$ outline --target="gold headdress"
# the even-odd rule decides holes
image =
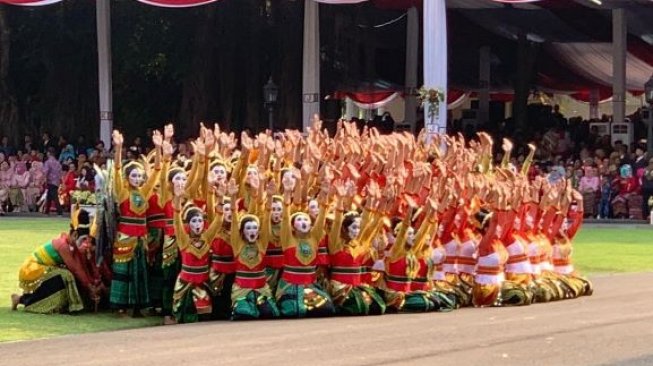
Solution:
[[[292,223],[296,217],[300,216],[304,216],[308,218],[310,221],[310,215],[302,211],[298,211],[294,213],[290,216],[290,222]]]
[[[182,209],[182,217],[184,222],[185,222],[189,221],[190,215],[190,214],[194,214],[203,215],[203,214],[202,210],[189,201],[189,202],[186,203]]]
[[[136,168],[142,170],[144,173],[145,171],[144,165],[137,161],[131,161],[129,162],[123,166],[123,176],[124,176],[128,175],[125,173],[131,168]]]
[[[260,227],[260,220],[256,215],[250,214],[246,214],[242,216],[241,216],[239,220],[239,225],[242,225],[244,221],[249,219],[256,222]]]

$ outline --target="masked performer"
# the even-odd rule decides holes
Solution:
[[[181,202],[184,188],[181,184],[175,187],[175,231],[181,259],[181,269],[175,287],[173,298],[173,312],[176,320],[181,323],[197,322],[201,316],[211,314],[212,310],[209,282],[209,270],[211,238],[215,236],[222,224],[220,216],[213,220],[207,230],[205,227],[204,212],[192,204],[187,205],[182,212]],[[184,225],[188,225],[188,233]]]
[[[163,138],[159,132],[155,132],[153,136],[153,142],[156,148],[154,169],[146,180],[144,165],[133,161],[122,166],[122,149],[123,137],[118,131],[114,131],[113,138],[115,153],[115,167],[114,194],[117,199],[119,215],[116,241],[113,248],[113,274],[110,299],[112,307],[118,309],[120,315],[124,315],[129,307],[134,308],[133,316],[141,316],[140,309],[147,306],[150,301],[149,297],[145,246],[147,237],[146,214],[148,207],[148,201],[152,194],[160,174],[160,150]]]
[[[335,218],[329,236],[329,248],[331,268],[330,287],[330,294],[340,314],[351,315],[380,315],[384,313],[386,305],[381,296],[371,287],[362,285],[361,280],[362,264],[369,252],[374,235],[374,230],[378,224],[374,221],[370,220],[363,222],[360,214],[355,211],[344,212],[344,205],[343,200],[348,195],[348,191],[342,183],[336,183],[337,201]],[[380,220],[379,216],[374,220]]]
[[[87,211],[73,209],[71,216],[72,220],[70,233],[62,234],[58,237],[36,249],[32,255],[26,259],[19,271],[19,284],[23,291],[22,295],[12,294],[12,310],[16,310],[19,305],[23,305],[26,312],[41,313],[77,312],[84,309],[84,298],[90,304],[99,302],[101,296],[106,295],[106,289],[102,283],[93,257],[94,245],[91,235],[92,225]]]
[[[264,256],[269,240],[266,234],[268,231],[266,227],[261,228],[261,222],[258,217],[252,214],[240,214],[232,210],[232,217],[230,241],[236,261],[236,273],[231,295],[232,305],[232,319],[241,320],[279,317],[279,311],[269,286],[266,281]],[[227,188],[233,202],[237,202],[238,187],[235,180],[231,179]],[[249,180],[255,187],[258,183],[258,176],[252,175]],[[269,225],[269,221],[264,221],[262,225]]]
[[[308,214],[300,211],[291,215],[290,210],[293,190],[301,189],[296,178],[287,175],[282,182],[284,190],[284,201],[280,236],[284,255],[284,268],[276,293],[276,297],[282,317],[302,317],[329,316],[335,314],[335,308],[328,294],[317,285],[317,257],[320,240],[323,238],[326,213],[328,209],[326,204],[327,198],[328,185],[323,185],[323,189],[320,195],[320,212],[315,222],[312,222]],[[274,193],[275,187],[272,181],[269,188],[270,193]]]

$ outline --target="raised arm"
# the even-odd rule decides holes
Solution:
[[[396,237],[395,243],[393,245],[390,252],[390,258],[394,260],[406,254],[406,250],[405,249],[407,237],[407,233],[411,223],[411,219],[413,212],[412,208],[408,210],[401,224],[402,225],[400,230]]]
[[[190,241],[189,236],[186,232],[184,227],[182,215],[182,203],[183,187],[176,186],[174,189],[175,196],[173,199],[173,203],[175,212],[174,217],[174,223],[176,239],[178,247],[183,250],[188,247]]]
[[[238,187],[233,177],[229,182],[227,186],[227,192],[231,198],[232,210],[232,219],[230,228],[230,243],[233,249],[234,255],[238,255],[244,244],[239,232],[239,227],[240,215],[236,206],[236,203],[238,191]]]
[[[200,188],[202,184],[206,184],[206,179],[204,174],[206,170],[205,168],[206,162],[206,145],[201,141],[199,140],[194,144],[195,154],[193,158],[193,162],[189,176],[189,181],[191,183],[187,185],[187,192],[190,197],[194,199],[198,199],[204,197],[201,193]]]
[[[123,137],[121,133],[116,130],[114,130],[112,135],[114,147],[114,171],[115,169],[114,178],[114,194],[117,199],[120,199],[122,196],[124,187],[122,169],[122,153]],[[48,165],[45,163],[46,171],[46,177],[47,173]]]
[[[280,238],[281,244],[284,250],[291,241],[292,235],[292,230],[290,214],[292,202],[292,192],[294,185],[290,178],[283,181],[284,197]],[[268,201],[271,205],[272,197],[271,192],[273,195],[276,189],[274,181],[271,180],[268,184]],[[269,210],[271,210],[270,206]]]
[[[414,253],[421,253],[425,247],[428,243],[426,239],[430,235],[428,234],[434,233],[436,225],[435,206],[434,202],[430,198],[427,204],[427,211],[420,227],[416,235],[414,244],[411,250]]]
[[[149,175],[147,180],[143,186],[142,191],[144,196],[148,198],[151,196],[157,184],[160,177],[161,171],[161,148],[163,140],[163,136],[159,131],[155,131],[152,138],[155,148],[155,157],[154,168],[153,173]]]

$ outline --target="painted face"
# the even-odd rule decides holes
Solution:
[[[458,213],[457,213],[454,218],[454,226],[458,228],[459,227],[460,227],[462,219],[460,214]]]
[[[437,237],[440,238],[441,238],[444,232],[444,225],[439,225],[437,231]]]
[[[259,224],[254,221],[250,221],[246,222],[243,228],[243,232],[244,238],[247,242],[251,243],[255,242],[258,238],[259,234]]]
[[[197,236],[201,234],[204,228],[204,220],[202,216],[200,215],[195,215],[190,219],[189,223],[190,233]]]
[[[361,227],[361,218],[355,218],[353,222],[347,227],[347,232],[350,240],[352,240],[356,239],[360,235]]]
[[[533,228],[534,226],[534,219],[532,215],[530,213],[526,215],[525,223],[528,228]]]
[[[225,222],[230,223],[231,223],[232,219],[232,216],[231,203],[225,203],[222,208],[223,212],[223,218]]]
[[[277,224],[281,222],[282,215],[282,211],[283,207],[281,202],[275,200],[275,201],[272,202],[271,209],[271,220],[273,224]]]
[[[295,181],[295,178],[291,171],[285,171],[282,176],[282,182],[286,180],[287,179],[293,179],[291,180]]]
[[[311,225],[311,220],[308,215],[304,214],[300,214],[295,217],[293,221],[293,226],[296,231],[302,234],[307,234],[311,229],[312,223]]]
[[[251,179],[255,177],[258,177],[258,169],[254,166],[249,166],[247,169],[246,174],[248,179]]]
[[[129,184],[133,187],[138,188],[142,186],[144,182],[144,173],[141,169],[137,168],[130,170],[130,172],[128,178]]]
[[[501,225],[497,225],[495,234],[497,238],[498,238],[502,237],[503,231],[503,227]]]
[[[514,223],[514,227],[516,230],[520,230],[522,225],[522,221],[520,217],[516,215]]]
[[[212,175],[212,179],[217,183],[221,183],[226,182],[227,178],[227,171],[226,169],[223,165],[219,164],[213,167],[211,171]]]
[[[187,176],[185,172],[179,172],[172,177],[172,180],[173,186],[179,186],[185,188],[187,183]]]
[[[414,228],[410,227],[409,229],[408,227],[407,233],[406,242],[408,246],[412,246],[414,245],[415,237],[415,232]]]
[[[317,200],[313,200],[315,199],[309,201],[308,209],[310,217],[314,219],[317,218],[317,217],[319,213],[319,205],[317,201]]]

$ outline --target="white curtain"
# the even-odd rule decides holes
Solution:
[[[613,59],[611,43],[553,43],[550,47],[556,57],[568,65],[571,69],[589,79],[604,85],[611,86],[613,81],[613,74],[612,63]],[[643,90],[644,85],[649,79],[653,71],[653,66],[628,53],[626,57],[626,88],[630,90]]]
[[[445,0],[429,0],[423,2],[424,45],[423,50],[424,84],[427,89],[434,88],[439,90],[445,93],[443,102],[441,102],[438,115],[431,120],[428,116],[429,105],[424,105],[425,121],[425,126],[430,134],[446,132],[447,109],[446,104],[447,99],[446,95],[447,89],[447,34],[446,11]]]

